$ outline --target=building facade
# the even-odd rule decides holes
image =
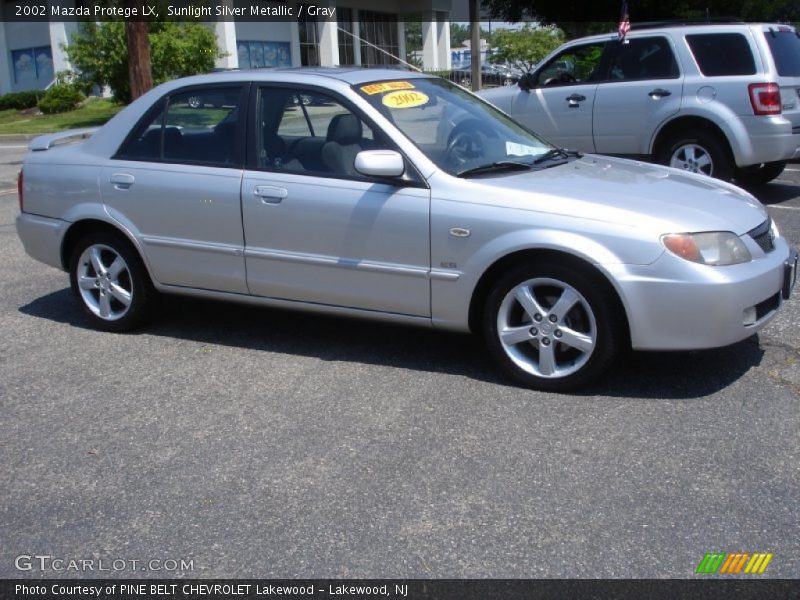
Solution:
[[[217,68],[257,68],[284,66],[391,65],[406,57],[406,20],[420,21],[422,26],[422,67],[427,70],[449,69],[451,64],[449,26],[452,4],[458,0],[320,0],[313,5],[335,10],[333,18],[305,16],[293,20],[255,21],[218,21],[205,23],[215,30],[219,47],[227,55],[217,61]],[[52,82],[57,72],[70,69],[69,59],[64,49],[81,26],[78,22],[21,22],[13,13],[18,2],[0,0],[3,4],[3,18],[0,24],[0,94],[16,91],[45,88]],[[294,14],[298,13],[301,2],[275,2],[274,6],[285,5],[295,7]],[[64,6],[65,0],[49,0]]]

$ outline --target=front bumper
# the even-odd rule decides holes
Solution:
[[[69,223],[63,220],[26,213],[21,213],[17,216],[16,223],[18,235],[27,254],[40,261],[56,268],[63,269],[61,258],[61,251],[63,239]]]
[[[747,338],[760,330],[773,318],[784,301],[788,264],[796,255],[783,238],[776,238],[774,251],[756,257],[748,263],[723,267],[714,267],[692,263],[666,252],[654,263],[644,266],[620,265],[608,269],[616,281],[628,314],[633,348],[643,350],[691,350],[726,346]]]

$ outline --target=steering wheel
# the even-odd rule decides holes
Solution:
[[[459,166],[467,161],[484,155],[484,137],[492,137],[496,135],[489,126],[477,119],[468,119],[455,126],[449,134],[446,149],[443,156],[444,163],[455,166]]]

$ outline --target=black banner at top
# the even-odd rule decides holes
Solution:
[[[0,597],[4,600],[240,600],[306,600],[310,598],[326,600],[467,600],[598,599],[606,600],[636,598],[652,600],[666,599],[719,600],[768,600],[798,599],[800,592],[800,583],[796,580],[728,579],[699,579],[688,580],[333,580],[98,580],[84,579],[0,580]]]

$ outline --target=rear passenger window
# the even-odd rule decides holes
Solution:
[[[748,42],[744,35],[736,33],[716,33],[714,34],[703,34],[687,35],[686,39],[702,74],[711,77],[721,76],[752,75],[756,73],[754,59]]]
[[[613,81],[624,81],[648,79],[664,79],[679,77],[678,66],[668,41],[662,37],[630,39],[626,44],[618,44],[609,72],[609,79]]]
[[[122,159],[222,166],[234,166],[242,163],[236,138],[240,112],[239,107],[242,88],[238,85],[225,87],[203,88],[175,94],[168,97],[156,114],[144,118],[123,145],[115,157]]]

